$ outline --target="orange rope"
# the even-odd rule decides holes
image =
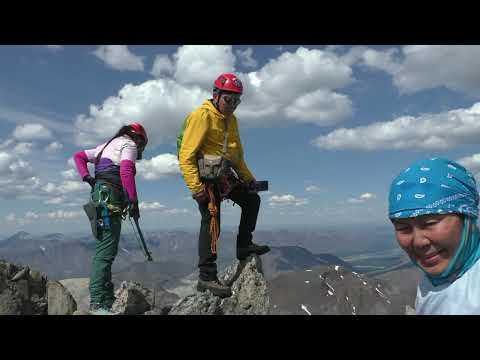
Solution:
[[[216,204],[216,201],[213,189],[213,185],[207,185],[207,189],[209,197],[209,201],[208,208],[211,215],[210,229],[211,241],[211,250],[214,255],[217,253],[217,244],[220,232],[218,218],[217,219],[218,213],[218,208]]]

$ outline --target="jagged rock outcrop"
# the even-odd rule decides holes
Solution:
[[[47,287],[47,277],[36,271],[32,271],[28,266],[23,266],[12,264],[0,259],[0,315],[46,315],[48,312]]]
[[[405,310],[405,315],[416,315],[416,313],[415,309],[411,307],[408,305],[406,305]]]
[[[222,299],[209,292],[192,294],[178,301],[172,308],[168,315],[264,315],[269,313],[269,300],[267,284],[263,275],[261,259],[257,256],[252,256],[243,261],[236,261],[223,272],[219,277],[224,283],[230,285],[232,290],[232,297]]]
[[[125,315],[140,315],[152,309],[155,301],[153,292],[149,289],[143,288],[140,283],[123,281],[120,285],[120,288],[116,290],[115,295],[116,299],[112,307],[112,311]]]
[[[48,315],[72,315],[77,309],[77,304],[75,300],[71,294],[61,283],[57,281],[53,281],[49,280],[47,284],[48,311]]]

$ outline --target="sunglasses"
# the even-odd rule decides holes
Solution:
[[[235,106],[239,105],[241,102],[240,95],[234,94],[225,94],[227,95],[223,95],[223,98],[226,103],[230,105]]]

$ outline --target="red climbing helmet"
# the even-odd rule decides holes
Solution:
[[[234,74],[230,73],[224,73],[219,76],[214,82],[214,87],[219,90],[223,91],[227,91],[236,93],[241,94],[243,93],[243,87],[242,83],[238,77]]]
[[[145,146],[148,142],[148,138],[145,130],[143,126],[139,123],[136,123],[136,122],[129,125],[128,125],[132,131],[132,132],[137,134],[143,137],[143,138],[145,142]]]

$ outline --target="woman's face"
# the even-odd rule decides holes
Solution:
[[[446,215],[425,215],[414,218],[400,219],[396,219],[392,220],[395,230],[396,238],[399,244],[402,248],[409,256],[413,260],[427,273],[432,275],[439,274],[446,269],[455,252],[459,245],[463,228],[463,219],[460,215],[454,214]]]

